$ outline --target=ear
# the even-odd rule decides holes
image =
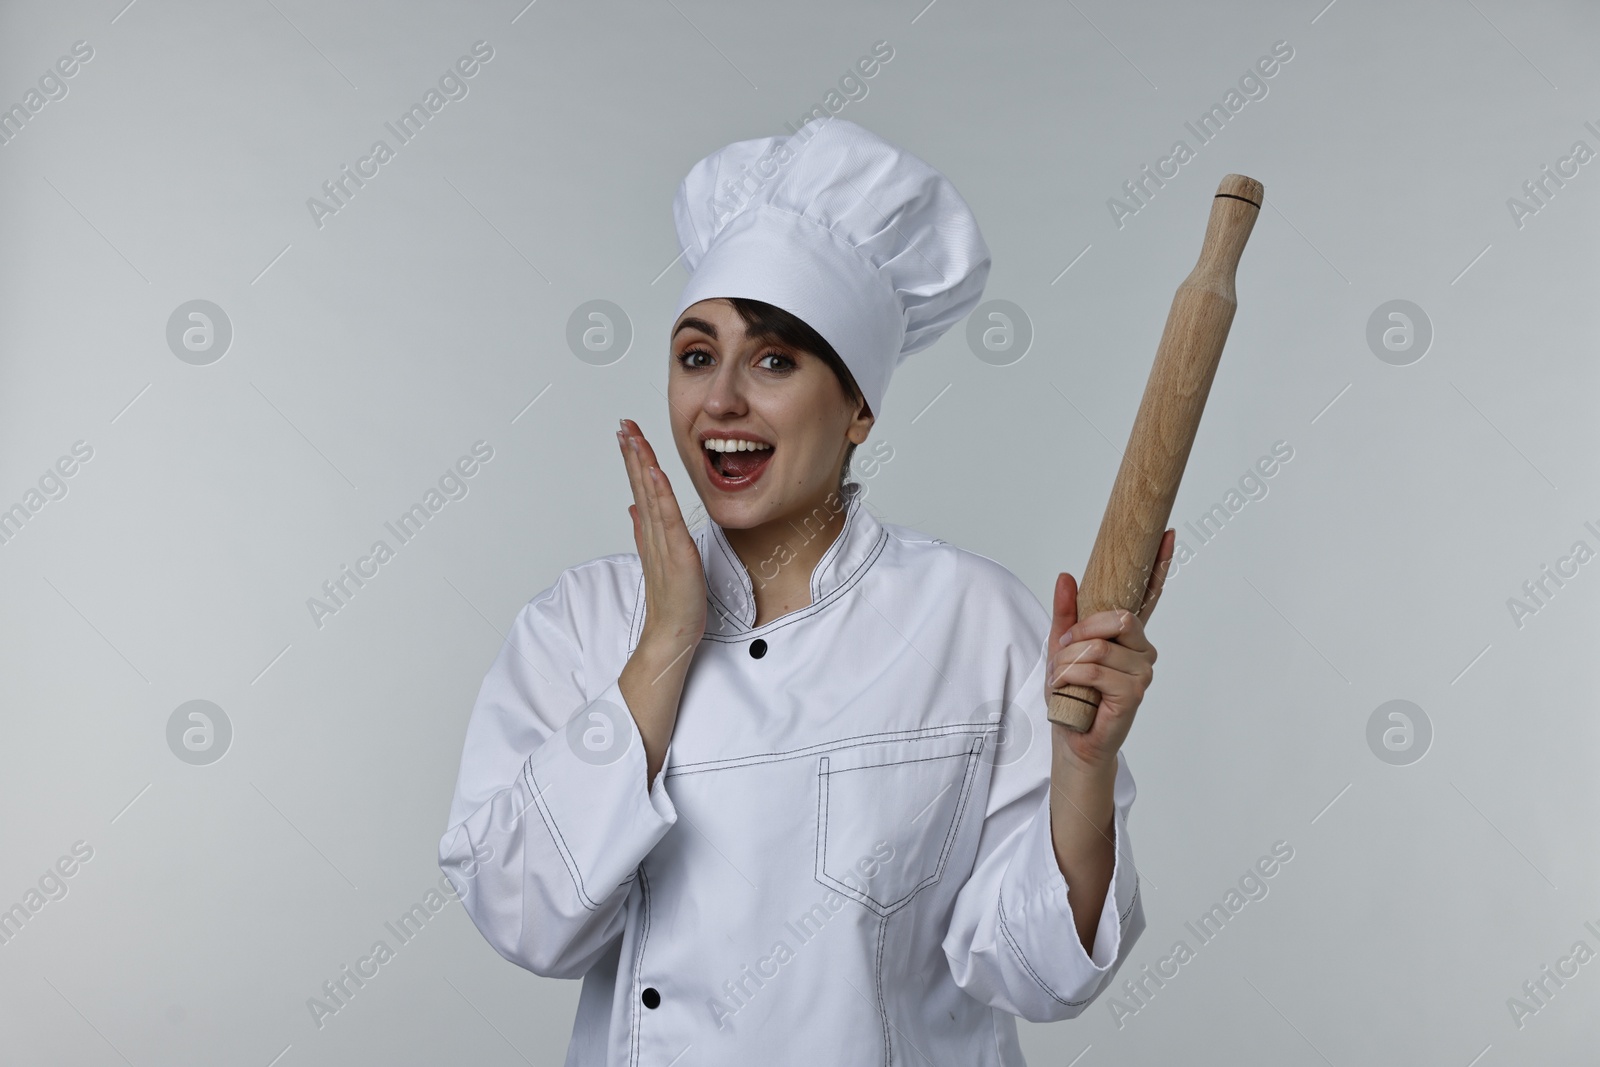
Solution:
[[[858,446],[865,442],[875,421],[875,416],[871,413],[869,405],[863,400],[857,413],[847,429],[847,438]]]

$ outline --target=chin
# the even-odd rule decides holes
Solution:
[[[752,498],[730,499],[724,494],[711,491],[701,495],[702,505],[708,516],[724,529],[748,529],[761,525],[770,519],[769,508],[764,506],[761,501]]]

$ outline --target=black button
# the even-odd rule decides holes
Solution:
[[[757,637],[750,645],[749,649],[750,655],[754,658],[762,658],[765,654],[767,650],[767,642],[763,639]]]
[[[645,1007],[649,1009],[655,1009],[659,1006],[661,999],[659,992],[653,987],[648,987],[643,990],[642,997],[642,1001]]]

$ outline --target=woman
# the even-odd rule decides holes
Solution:
[[[709,519],[691,532],[645,435],[628,419],[617,436],[633,493],[634,554],[608,555],[569,569],[523,608],[474,705],[441,859],[477,927],[505,958],[544,976],[584,979],[567,1065],[755,1062],[1022,1065],[1013,1017],[1052,1021],[1077,1016],[1108,982],[1145,926],[1125,825],[1136,788],[1120,752],[1157,657],[1142,628],[1160,592],[1155,580],[1142,611],[1076,616],[1074,579],[1059,576],[1052,619],[1018,578],[993,561],[874,517],[844,477],[852,450],[868,438],[894,367],[968,313],[981,295],[990,257],[966,204],[939,172],[852,123],[837,118],[808,123],[791,137],[737,142],[699,162],[673,205],[690,273],[669,338],[668,393],[671,436]],[[1045,720],[1045,693],[1068,682],[1095,686],[1104,696],[1091,731],[1078,735]],[[1156,572],[1171,558],[1170,530]]]

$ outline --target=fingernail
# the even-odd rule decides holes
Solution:
[[[626,420],[619,417],[619,425],[622,430],[626,431]]]
[[[1059,640],[1059,645],[1063,647],[1071,643],[1071,638],[1072,632],[1070,628],[1064,632]]]

